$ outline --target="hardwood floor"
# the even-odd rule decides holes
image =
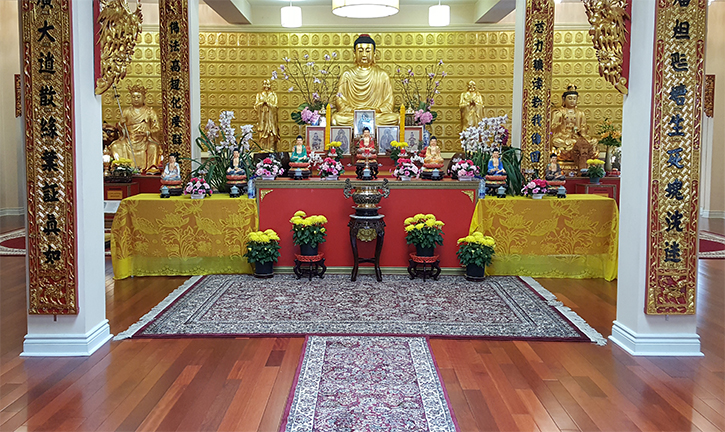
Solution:
[[[109,343],[89,358],[19,358],[26,329],[24,257],[0,257],[0,431],[87,431],[138,430],[191,431],[204,430],[277,431],[302,349],[303,338],[234,338],[142,339]],[[540,342],[515,342],[432,339],[431,344],[454,412],[462,431],[522,430],[611,431],[725,431],[725,295],[725,260],[701,260],[697,321],[705,358],[633,358],[610,342],[605,348],[586,343]],[[168,277],[134,278],[113,282],[109,259],[106,264],[107,314],[114,334],[126,329],[186,279]],[[594,280],[539,279],[541,283],[606,337],[610,334],[616,306],[616,283]]]

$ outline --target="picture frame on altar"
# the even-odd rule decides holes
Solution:
[[[325,149],[325,126],[306,126],[306,141],[307,145],[311,152],[320,153],[324,153]]]
[[[350,147],[352,140],[353,127],[349,126],[331,126],[331,137],[330,141],[342,142],[339,150],[340,154],[345,155],[350,155]]]
[[[386,154],[392,150],[391,142],[396,141],[399,137],[399,126],[377,126],[377,132],[378,150],[380,155]]]
[[[410,150],[417,153],[419,143],[423,142],[423,126],[405,126],[405,140],[408,144]]]
[[[355,110],[353,120],[354,129],[354,133],[356,138],[362,136],[364,127],[369,128],[371,136],[375,137],[376,127],[375,110]]]

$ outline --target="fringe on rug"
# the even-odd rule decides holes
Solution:
[[[127,330],[120,333],[113,338],[114,341],[117,341],[130,338],[138,331],[155,318],[179,297],[192,287],[195,283],[204,276],[194,276],[187,280],[187,281],[172,292],[162,301],[158,304],[148,313],[141,317],[139,321],[130,326]]]
[[[531,287],[546,300],[548,305],[554,307],[563,315],[593,342],[600,346],[606,346],[606,339],[575,312],[558,300],[555,295],[541,285],[531,277],[523,276],[519,277]]]

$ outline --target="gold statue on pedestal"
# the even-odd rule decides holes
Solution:
[[[265,149],[277,150],[277,142],[279,141],[278,110],[278,101],[276,93],[271,90],[271,81],[266,79],[263,82],[263,92],[257,93],[254,107],[258,117],[258,125],[257,129],[259,134],[259,144]]]
[[[393,89],[388,74],[375,64],[375,54],[376,46],[374,41],[368,34],[362,34],[354,41],[355,67],[344,72],[340,79],[336,101],[336,111],[332,117],[332,125],[340,125],[349,126],[353,124],[354,111],[372,109],[376,114],[376,125],[395,125],[399,123],[399,115],[394,109]]]
[[[551,124],[552,138],[551,145],[562,162],[573,162],[581,169],[587,167],[586,160],[598,156],[597,146],[598,140],[588,137],[588,128],[584,112],[578,109],[578,94],[576,85],[570,84],[562,96],[562,107],[553,111]]]
[[[459,106],[461,114],[461,130],[477,126],[484,116],[484,104],[483,97],[476,91],[476,84],[474,80],[468,81],[468,89],[460,95],[460,99]]]
[[[161,154],[161,147],[158,141],[152,136],[160,130],[158,117],[154,109],[145,105],[146,90],[143,86],[135,85],[128,88],[131,95],[132,106],[123,109],[119,127],[121,131],[121,138],[113,142],[109,147],[114,159],[124,158],[131,159],[136,167],[142,172],[158,174]]]

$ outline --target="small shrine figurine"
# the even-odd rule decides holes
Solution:
[[[233,148],[232,155],[229,166],[226,172],[227,185],[230,189],[230,197],[238,197],[246,186],[246,171],[241,158],[240,151],[238,148]]]
[[[168,161],[161,175],[161,180],[162,190],[166,188],[165,192],[172,196],[178,196],[182,194],[182,182],[180,174],[180,166],[177,161],[179,155],[176,151],[168,155]]]
[[[497,149],[493,149],[492,154],[489,160],[487,170],[488,175],[500,176],[501,175],[506,175],[506,172],[503,166],[503,164],[500,158],[500,151]]]
[[[296,139],[296,142],[290,155],[290,168],[288,172],[290,177],[294,179],[305,179],[309,178],[311,173],[309,169],[310,163],[307,149],[302,136],[298,135]]]
[[[363,130],[363,135],[358,143],[357,158],[360,159],[368,159],[372,161],[376,159],[377,154],[374,139],[370,134],[370,129],[366,127]]]
[[[553,152],[550,157],[550,161],[546,168],[545,175],[545,180],[550,181],[566,181],[566,176],[562,172],[561,168],[557,161],[557,155]]]
[[[227,172],[227,175],[233,175],[237,176],[246,174],[241,160],[240,153],[238,148],[234,148],[233,151],[232,156],[230,160],[230,165],[226,172]]]
[[[436,136],[430,136],[429,144],[425,151],[424,162],[420,177],[427,180],[442,180],[444,175],[442,168],[444,164],[444,160],[441,154],[441,152]]]

